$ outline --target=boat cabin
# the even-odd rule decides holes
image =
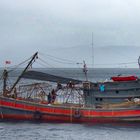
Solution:
[[[111,103],[119,103],[123,102],[127,100],[130,100],[134,98],[139,98],[140,96],[140,81],[138,78],[137,80],[125,81],[118,81],[100,82],[94,83],[88,82],[84,82],[83,85],[83,91],[85,102],[85,103],[87,106],[91,106],[96,104]]]

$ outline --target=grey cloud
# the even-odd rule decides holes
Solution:
[[[20,61],[20,57],[24,59],[25,55],[29,56],[35,51],[46,52],[54,55],[60,57],[68,58],[77,61],[83,61],[83,59],[86,59],[88,63],[91,63],[91,34],[93,31],[94,37],[95,59],[95,63],[105,63],[108,61],[108,63],[134,60],[140,54],[138,54],[140,43],[140,38],[139,40],[140,32],[139,28],[140,20],[140,8],[139,10],[140,2],[137,0],[119,0],[115,1],[107,0],[106,1],[102,0],[73,0],[69,1],[63,0],[44,0],[40,1],[36,0],[11,0],[1,1],[0,2],[0,39],[1,47],[0,45],[1,64],[4,59],[7,59],[6,53],[10,52],[8,58],[13,59],[16,64],[18,57]],[[123,52],[127,55],[121,55],[121,57],[117,54],[121,53]]]

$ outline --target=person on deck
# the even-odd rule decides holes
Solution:
[[[57,90],[62,89],[62,87],[61,83],[58,82],[57,85]]]
[[[70,88],[74,88],[75,85],[74,84],[71,80],[68,84],[67,82],[67,87]]]
[[[10,93],[9,95],[9,89],[5,89],[4,94],[3,92],[4,97],[9,97]]]
[[[48,104],[52,103],[51,102],[51,93],[49,91],[48,98]]]
[[[14,97],[16,100],[17,96],[17,90],[15,86],[14,91]]]
[[[51,99],[51,103],[54,103],[56,98],[56,93],[54,89],[51,91],[51,97],[52,95]]]
[[[49,93],[48,98],[48,104],[53,103],[54,103],[57,95],[54,89],[50,92],[52,93]]]

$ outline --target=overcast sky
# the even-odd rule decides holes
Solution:
[[[19,63],[29,57],[38,50],[40,54],[40,57],[46,61],[53,66],[60,67],[76,67],[76,65],[72,65],[65,64],[69,61],[65,61],[65,63],[61,63],[57,64],[47,56],[51,55],[59,58],[70,60],[70,63],[82,62],[84,60],[89,64],[93,63],[92,59],[94,58],[94,67],[138,67],[137,63],[130,65],[118,65],[118,63],[137,62],[137,59],[140,54],[140,0],[0,0],[0,65],[2,66],[5,60],[11,60],[13,65]],[[93,32],[94,52],[92,55],[92,33]]]

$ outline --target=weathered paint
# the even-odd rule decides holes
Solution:
[[[104,122],[133,121],[139,121],[140,119],[140,107],[135,109],[113,109],[115,110],[107,109],[103,109],[87,108],[83,107],[81,108],[69,106],[53,105],[47,105],[34,103],[25,101],[12,99],[8,98],[0,97],[0,119],[5,119],[24,120],[36,120],[48,122],[74,122],[78,123],[87,122]]]

